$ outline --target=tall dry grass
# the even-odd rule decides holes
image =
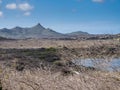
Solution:
[[[60,48],[66,46],[64,47],[73,48],[87,48],[93,46],[99,46],[97,47],[104,45],[116,45],[120,44],[120,41],[116,40],[84,40],[86,41],[78,40],[49,40],[33,39],[27,39],[25,40],[15,40],[11,41],[13,40],[9,41],[0,41],[0,48],[40,48],[45,47],[43,48],[55,47]]]
[[[18,71],[12,68],[8,68],[3,65],[1,65],[0,72],[0,78],[2,89],[3,90],[119,90],[120,88],[120,73],[116,72],[103,72],[99,71],[83,72],[75,73],[64,76],[60,71],[52,74],[50,70],[43,70],[39,68],[37,69],[29,70],[27,69],[22,71]]]

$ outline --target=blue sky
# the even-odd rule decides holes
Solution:
[[[0,0],[0,28],[4,28],[4,27],[8,28],[12,28],[16,26],[29,27],[36,25],[37,23],[41,23],[43,26],[48,27],[56,31],[63,33],[67,33],[77,31],[84,31],[86,32],[99,34],[104,33],[104,34],[107,33],[113,34],[114,33],[120,33],[120,0]]]

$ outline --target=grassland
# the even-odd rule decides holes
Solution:
[[[78,66],[70,61],[76,59],[81,58],[104,58],[108,57],[111,58],[115,58],[120,57],[120,42],[117,40],[88,40],[84,41],[74,40],[45,40],[30,39],[26,40],[20,40],[4,41],[0,41],[0,89],[3,90],[119,90],[120,88],[120,72],[115,72],[101,71],[91,67]]]
[[[96,46],[97,47],[105,45],[108,46],[115,45],[119,45],[120,43],[120,41],[116,39],[117,40],[54,40],[38,39],[27,39],[25,40],[8,40],[0,41],[0,48],[9,48],[7,49],[11,48],[15,48],[19,49],[24,48],[22,49],[27,48],[44,48],[55,47],[60,48],[64,47],[71,48],[87,48],[92,46]]]

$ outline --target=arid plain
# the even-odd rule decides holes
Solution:
[[[119,40],[114,39],[108,40],[58,40],[36,39],[26,39],[24,40],[1,40],[0,43],[0,72],[1,90],[54,90],[119,90],[120,86],[120,72],[115,70],[116,71],[104,71],[97,69],[93,67],[87,67],[80,65],[76,65],[71,61],[77,59],[94,58],[92,59],[96,60],[99,58],[104,58],[104,60],[112,59],[115,58],[119,58],[120,54],[120,44]]]

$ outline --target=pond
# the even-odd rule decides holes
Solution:
[[[81,65],[87,67],[93,67],[99,70],[106,71],[116,71],[120,72],[120,58],[113,58],[99,59],[93,59],[89,58],[87,59],[81,59],[73,60],[73,64],[74,63],[77,65]]]

